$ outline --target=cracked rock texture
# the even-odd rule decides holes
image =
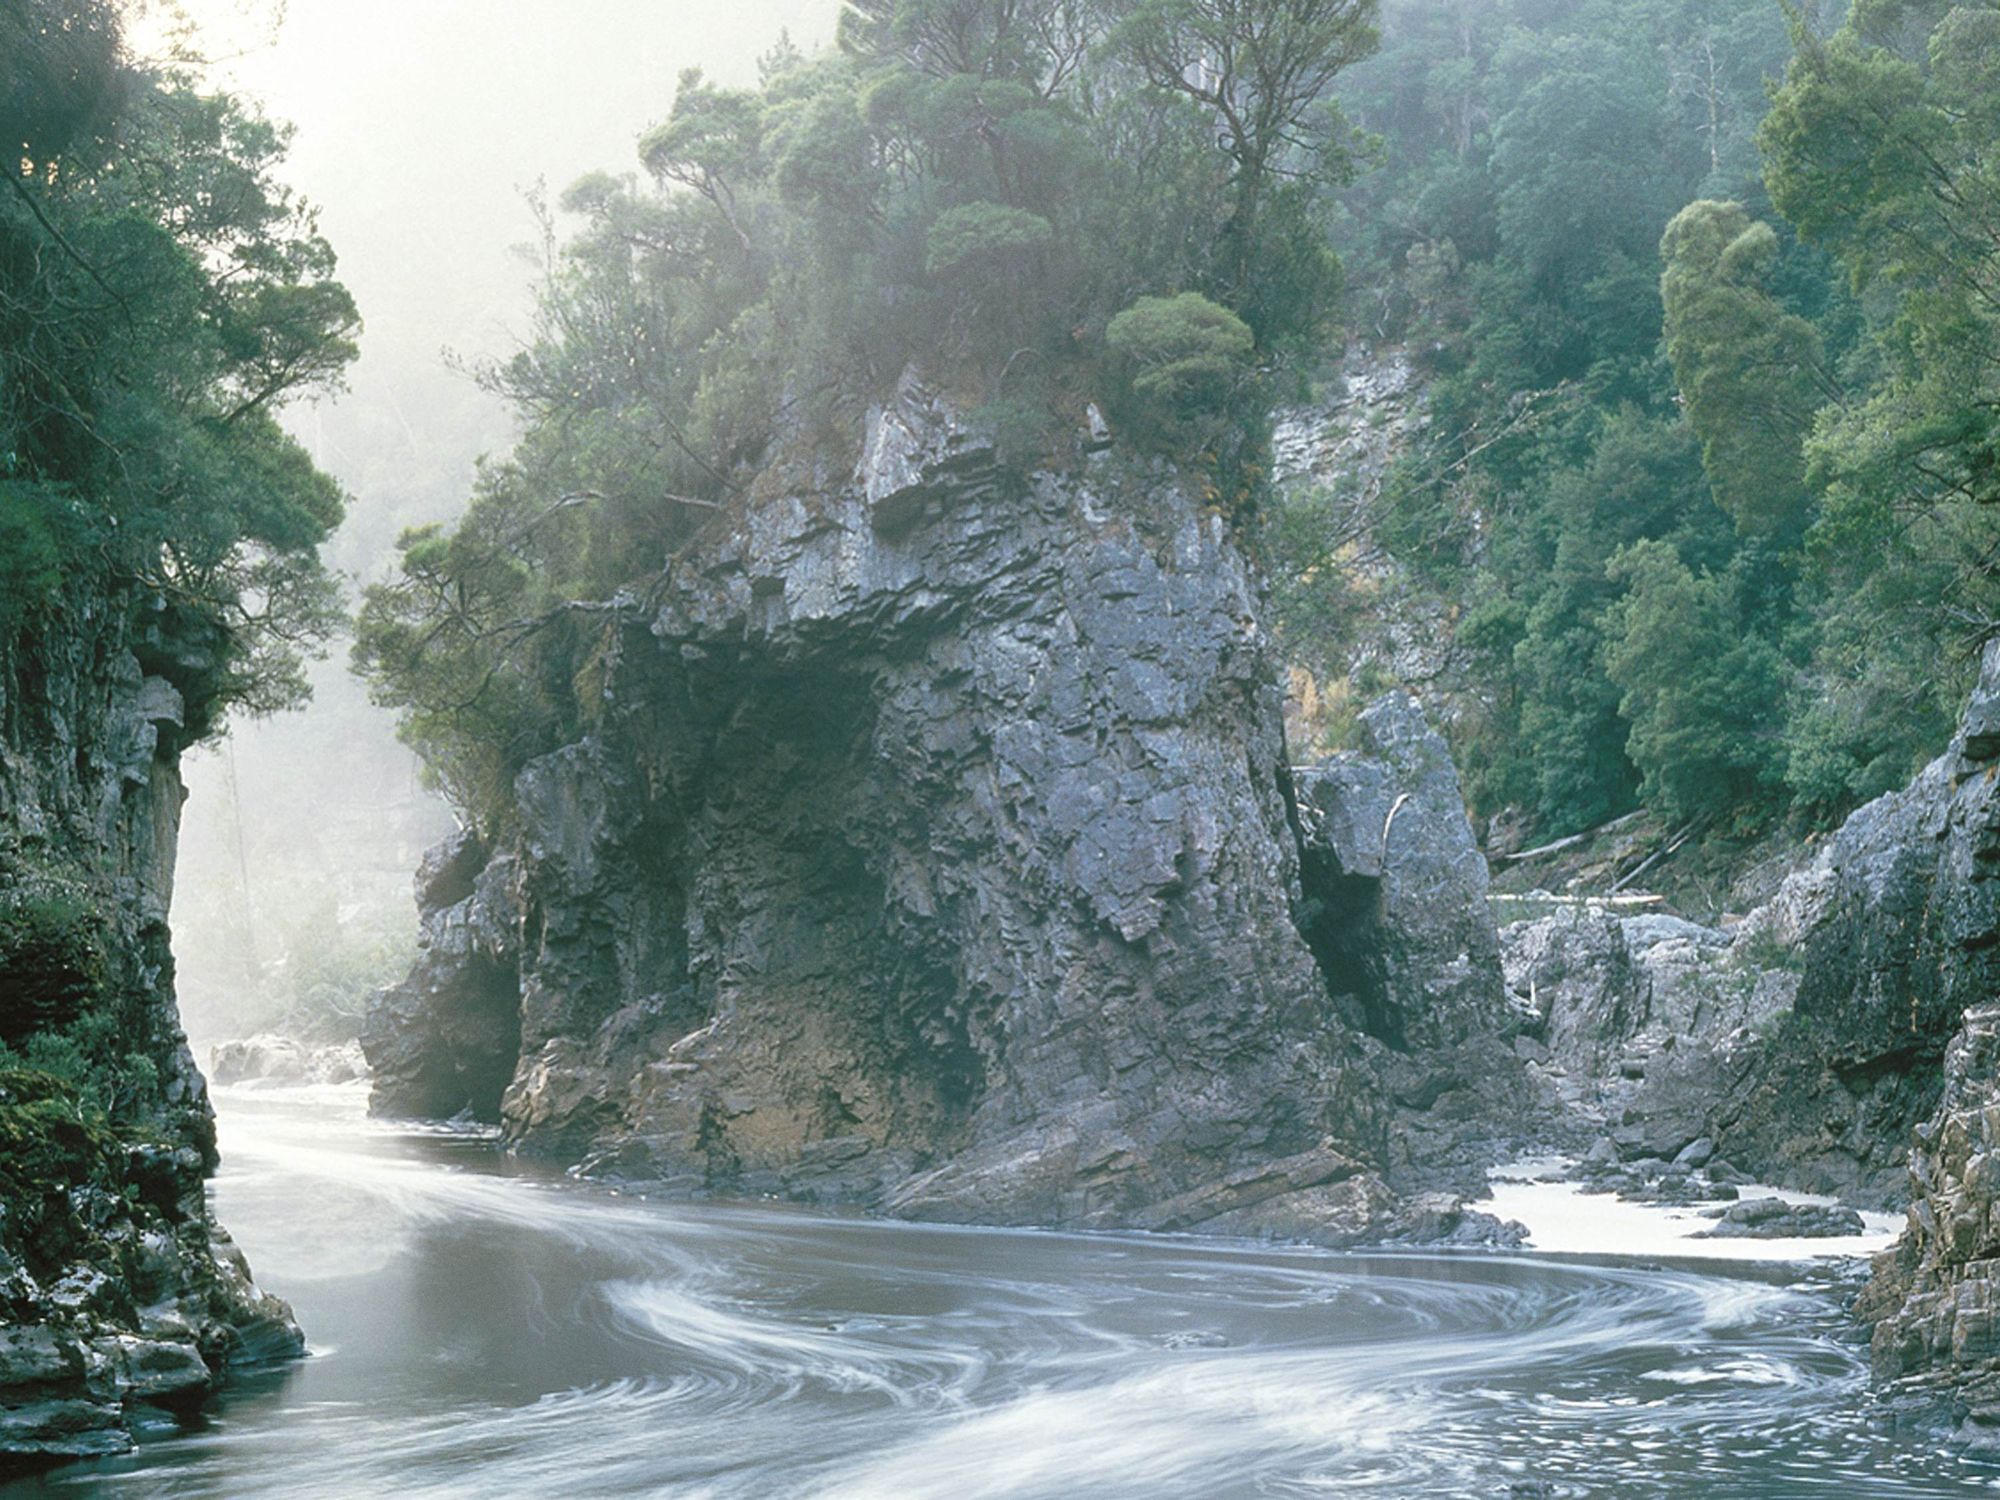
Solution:
[[[2000,647],[1989,647],[1966,719],[1950,747],[1903,788],[1857,809],[1766,902],[1725,933],[1661,916],[1621,917],[1584,905],[1503,930],[1510,992],[1535,1011],[1550,1055],[1541,1070],[1567,1104],[1606,1123],[1627,1157],[1669,1157],[1697,1137],[1712,1137],[1727,1160],[1767,1180],[1877,1208],[1909,1201],[1908,1151],[1914,1128],[1936,1110],[1944,1082],[1943,1059],[1962,1018],[2000,992],[2000,894],[1992,879],[2000,849],[1993,744],[1981,729],[2000,694]]]
[[[384,995],[365,1038],[381,1110],[496,1115],[516,1147],[686,1191],[774,1193],[936,1219],[1352,1238],[1389,1212],[1394,1117],[1355,998],[1376,982],[1305,941],[1300,822],[1321,819],[1317,771],[1294,800],[1270,648],[1257,623],[1255,580],[1224,529],[1169,470],[1101,451],[1063,472],[1013,477],[939,398],[909,378],[872,418],[854,477],[769,477],[731,535],[684,554],[642,601],[617,603],[601,710],[585,738],[527,766],[516,784],[516,824],[490,851],[464,839],[437,852],[423,876],[425,948],[408,982]],[[1497,977],[1489,929],[1439,939],[1458,968],[1438,979],[1440,997]],[[1388,991],[1406,1040],[1474,1023],[1430,1014],[1409,955]],[[1364,877],[1396,903],[1436,900],[1378,870]]]
[[[1523,1020],[1507,1001],[1498,939],[1488,901],[1488,870],[1474,836],[1450,753],[1413,695],[1399,689],[1377,699],[1359,716],[1359,748],[1294,771],[1302,839],[1303,905],[1298,924],[1319,961],[1342,1019],[1366,1038],[1369,1066],[1398,1111],[1390,1148],[1395,1166],[1419,1173],[1489,1151],[1496,1132],[1529,1126],[1527,1082],[1512,1044]]]
[[[1877,1378],[1917,1391],[1947,1390],[1965,1435],[1989,1446],[2000,1443],[2000,1212],[2000,1157],[2000,965],[2000,735],[2000,641],[1988,644],[1977,685],[1955,745],[1920,777],[1911,792],[1923,794],[1920,828],[1928,838],[1932,878],[1893,907],[1908,935],[1905,989],[1893,997],[1896,1013],[1882,1017],[1881,1031],[1893,1040],[1901,1028],[1954,1028],[1926,1118],[1918,1125],[1909,1157],[1909,1213],[1904,1238],[1880,1259],[1859,1310],[1874,1325],[1873,1352]],[[1902,864],[1883,861],[1884,884],[1899,875]]]
[[[215,1163],[213,1116],[175,1011],[167,917],[181,804],[178,752],[209,712],[216,664],[210,643],[147,595],[102,597],[78,589],[60,607],[0,643],[0,1037],[12,1054],[0,1071],[0,1472],[58,1458],[112,1453],[130,1446],[134,1411],[147,1405],[189,1408],[219,1386],[229,1366],[303,1352],[289,1309],[254,1288],[246,1264],[208,1212],[203,1181]],[[76,1093],[37,1067],[37,1043],[81,1028],[108,1029],[122,1055],[125,1078],[97,1080],[109,1096],[109,1117],[78,1105]]]

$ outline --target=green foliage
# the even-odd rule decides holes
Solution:
[[[341,495],[280,430],[271,411],[289,395],[330,386],[352,354],[356,315],[310,212],[276,180],[287,133],[226,97],[201,94],[186,78],[140,71],[120,57],[115,10],[110,6],[53,7],[35,0],[0,27],[0,94],[21,110],[21,147],[10,154],[0,199],[0,622],[11,633],[76,589],[141,588],[215,648],[214,672],[187,687],[193,719],[204,724],[227,702],[268,710],[300,696],[300,656],[336,619],[332,588],[313,551],[341,515]]]
[[[972,280],[1016,275],[1050,246],[1055,235],[1048,220],[1022,209],[982,202],[961,205],[943,212],[928,230],[926,269],[933,277]]]
[[[1124,364],[1131,393],[1165,430],[1176,431],[1203,418],[1227,413],[1239,399],[1253,369],[1254,337],[1244,320],[1198,293],[1184,292],[1171,297],[1143,297],[1109,322],[1105,343]]]
[[[1689,424],[1703,441],[1703,462],[1719,505],[1748,530],[1796,531],[1806,509],[1802,444],[1822,403],[1839,393],[1822,369],[1820,339],[1810,323],[1780,306],[1764,288],[1781,246],[1770,225],[1753,221],[1740,205],[1700,200],[1681,210],[1669,224],[1661,245],[1665,340]]]
[[[70,1080],[0,1060],[0,1199],[9,1210],[0,1225],[10,1251],[24,1256],[31,1270],[41,1272],[69,1264],[89,1243],[88,1231],[76,1214],[71,1195],[73,1188],[116,1180],[115,1143],[100,1112],[91,1108]]]
[[[1609,577],[1628,586],[1606,619],[1606,670],[1623,694],[1618,708],[1631,727],[1627,752],[1642,774],[1647,803],[1676,818],[1715,816],[1751,806],[1779,780],[1779,756],[1769,726],[1769,706],[1781,693],[1779,662],[1772,646],[1746,631],[1728,579],[1692,572],[1668,543],[1646,540],[1621,551],[1611,561]]]
[[[581,225],[564,240],[549,217],[539,319],[523,353],[485,375],[521,412],[525,433],[509,461],[489,468],[458,531],[409,537],[399,575],[368,592],[354,659],[452,797],[482,825],[506,818],[512,776],[594,711],[581,682],[601,644],[590,610],[574,607],[654,574],[706,524],[735,510],[768,465],[851,443],[861,413],[915,363],[1002,426],[1005,459],[1030,465],[1079,428],[1089,400],[1117,408],[1121,439],[1170,442],[1232,493],[1252,487],[1271,373],[1326,328],[1342,278],[1318,219],[1352,165],[1352,134],[1326,95],[1336,76],[1374,44],[1372,0],[1231,0],[857,0],[843,14],[837,51],[812,58],[783,46],[766,59],[756,89],[727,89],[685,74],[666,119],[639,143],[647,182],[592,174],[560,198]],[[1226,83],[1175,62],[1192,47],[1237,60]]]
[[[1989,7],[1894,7],[1860,4],[1839,31],[1824,41],[1801,31],[1796,56],[1761,131],[1772,200],[1804,237],[1832,252],[1869,315],[1845,368],[1854,395],[1825,409],[1804,448],[1807,477],[1821,501],[1806,542],[1809,572],[1822,599],[1815,678],[1823,703],[1805,702],[1794,756],[1812,796],[1825,801],[1837,788],[1878,789],[1888,772],[1936,750],[1954,717],[1973,646],[2000,624],[2000,306],[2000,13]]]
[[[1787,31],[1781,10],[1671,0],[1548,6],[1404,0],[1386,10],[1382,51],[1343,79],[1348,113],[1379,138],[1383,168],[1344,191],[1333,233],[1373,333],[1407,340],[1429,368],[1429,422],[1418,448],[1385,477],[1365,530],[1454,608],[1453,729],[1478,810],[1525,809],[1551,834],[1593,824],[1635,805],[1746,826],[1796,813],[1822,822],[1905,777],[1950,732],[1973,639],[2000,620],[1992,563],[2000,548],[1990,479],[1996,350],[1990,302],[1996,239],[1994,12],[1863,3],[1831,39]]]
[[[70,1025],[97,1009],[110,976],[102,934],[104,919],[91,902],[66,886],[15,888],[0,896],[0,991],[7,999],[0,1013],[0,1044],[18,1044],[42,1031]]]

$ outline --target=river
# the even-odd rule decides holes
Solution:
[[[214,1195],[265,1286],[290,1299],[309,1334],[312,1358],[250,1382],[193,1431],[164,1427],[124,1459],[62,1470],[35,1488],[60,1495],[446,1497],[626,1495],[974,1500],[989,1497],[1537,1497],[2000,1495],[2000,1471],[1951,1455],[1926,1431],[1899,1430],[1870,1415],[1863,1350],[1845,1336],[1838,1305],[1852,1283],[1827,1267],[1595,1262],[1528,1254],[1345,1254],[1173,1237],[1076,1235],[886,1224],[775,1207],[649,1202],[525,1169],[476,1136],[372,1123],[355,1088],[218,1091],[224,1162]]]

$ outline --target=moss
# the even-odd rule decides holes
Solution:
[[[38,1276],[54,1274],[79,1260],[100,1260],[105,1249],[77,1212],[74,1189],[115,1184],[119,1175],[115,1141],[101,1112],[91,1106],[76,1085],[51,1073],[23,1067],[0,1067],[0,1201],[7,1209],[0,1231],[8,1250]]]
[[[107,988],[110,966],[103,937],[105,920],[92,902],[69,888],[18,889],[0,897],[0,992],[8,997],[0,1012],[0,1043],[17,1045],[36,1035],[75,1024],[96,1010]]]

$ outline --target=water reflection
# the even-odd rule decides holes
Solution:
[[[695,1497],[1257,1497],[1368,1493],[1390,1496],[1951,1496],[2000,1493],[2000,1476],[1868,1420],[1862,1351],[1842,1340],[1838,1289],[1795,1269],[1644,1269],[1520,1257],[1352,1256],[1174,1240],[892,1226],[770,1208],[648,1203],[534,1173],[498,1158],[487,1141],[371,1125],[353,1089],[225,1095],[219,1207],[266,1284],[294,1301],[316,1357],[230,1400],[204,1429],[161,1436],[130,1458],[59,1476],[59,1492],[224,1496],[669,1495]]]

